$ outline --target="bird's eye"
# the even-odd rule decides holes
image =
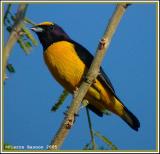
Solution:
[[[51,25],[49,29],[52,30],[55,28],[54,25],[52,27]]]

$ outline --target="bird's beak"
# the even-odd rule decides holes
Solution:
[[[37,33],[42,32],[43,32],[43,28],[39,27],[35,26],[37,27],[34,27],[30,28],[31,30]]]

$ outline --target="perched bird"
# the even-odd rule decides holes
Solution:
[[[76,88],[80,86],[80,84],[84,78],[85,75],[90,66],[93,59],[92,54],[88,50],[78,43],[71,39],[61,27],[54,23],[50,22],[43,22],[31,28],[31,30],[37,34],[40,41],[42,45],[44,50],[43,54],[45,62],[54,78],[68,91],[73,94]],[[94,83],[89,89],[85,97],[90,103],[86,106],[98,115],[101,116],[108,110],[114,113],[120,117],[132,128],[137,131],[140,126],[140,122],[124,105],[116,95],[115,91],[108,77],[105,73],[101,66],[100,73]]]

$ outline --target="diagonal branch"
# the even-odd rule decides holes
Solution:
[[[6,77],[6,73],[5,72],[8,59],[8,58],[11,53],[12,49],[14,45],[17,41],[21,34],[20,31],[21,33],[21,28],[22,28],[21,26],[23,22],[27,8],[28,5],[26,4],[20,4],[18,8],[17,13],[15,18],[15,22],[13,26],[12,30],[6,44],[5,45],[3,53],[3,63],[2,67],[3,79],[3,83]]]
[[[60,127],[55,136],[51,142],[50,149],[59,149],[60,147],[63,143],[67,135],[75,120],[75,115],[78,113],[80,105],[89,88],[93,82],[96,78],[99,72],[99,68],[103,59],[104,56],[107,51],[108,48],[113,35],[114,34],[119,23],[128,5],[129,4],[123,3],[119,4],[118,4],[109,23],[101,40],[99,43],[97,50],[96,55],[94,59],[86,76],[86,80],[82,83],[72,101],[65,118],[64,119]]]

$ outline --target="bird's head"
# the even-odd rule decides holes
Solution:
[[[41,43],[44,49],[44,50],[48,48],[51,44],[59,41],[67,40],[71,39],[69,37],[61,27],[54,23],[50,22],[45,22],[38,24],[31,28],[31,30],[35,32],[38,36]]]

